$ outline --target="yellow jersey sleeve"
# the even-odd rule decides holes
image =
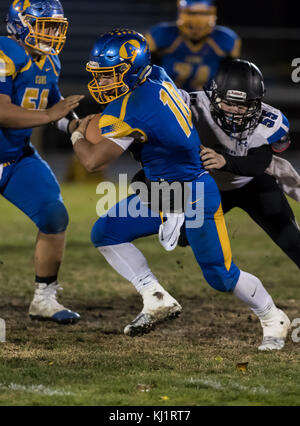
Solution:
[[[123,120],[114,116],[105,114],[100,116],[99,123],[99,128],[103,137],[112,138],[132,137],[138,141],[142,142],[146,142],[148,136],[141,129],[133,128],[127,123]]]

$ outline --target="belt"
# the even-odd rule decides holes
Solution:
[[[27,146],[23,148],[23,154],[18,158],[14,160],[9,160],[11,161],[3,163],[1,164],[0,162],[0,167],[2,164],[3,168],[11,165],[17,162],[26,157],[30,156],[34,154],[34,150],[31,146]]]

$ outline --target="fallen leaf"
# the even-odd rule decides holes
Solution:
[[[247,372],[248,364],[250,363],[246,362],[243,362],[245,363],[237,363],[236,366],[241,372],[245,373]]]
[[[154,387],[153,385],[143,384],[139,384],[138,383],[137,388],[140,392],[148,392]]]

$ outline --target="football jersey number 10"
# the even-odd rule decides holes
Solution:
[[[178,122],[182,129],[185,133],[188,138],[191,133],[191,129],[193,128],[192,119],[192,115],[190,110],[176,90],[171,83],[167,82],[163,82],[164,89],[160,89],[160,99],[164,105],[168,105]]]
[[[37,110],[35,109],[41,110],[46,109],[48,103],[48,99],[49,89],[43,89],[40,94],[40,89],[38,88],[26,88],[26,90],[24,94],[21,106],[24,108],[32,110]]]

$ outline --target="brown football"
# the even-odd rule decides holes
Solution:
[[[86,139],[90,142],[94,144],[97,144],[99,141],[100,130],[99,127],[99,122],[101,114],[99,113],[100,114],[96,114],[90,121],[86,130]]]

